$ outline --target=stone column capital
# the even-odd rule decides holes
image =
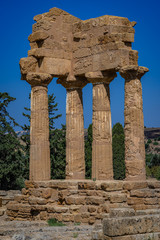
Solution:
[[[69,75],[68,77],[64,77],[57,79],[57,84],[60,84],[67,89],[70,89],[81,88],[85,87],[88,82],[86,79],[86,78],[81,77],[77,77]]]
[[[116,71],[109,70],[107,71],[103,71],[105,72],[100,71],[94,72],[89,72],[85,74],[85,76],[89,82],[91,82],[93,84],[104,83],[108,83],[108,84],[117,76]]]
[[[126,80],[138,79],[140,80],[143,75],[147,72],[149,71],[149,69],[145,67],[138,66],[132,65],[128,66],[126,66],[122,68],[121,68],[119,72],[122,77]]]
[[[47,87],[50,82],[51,82],[53,77],[52,76],[52,75],[46,73],[30,72],[28,74],[27,72],[26,79],[26,80],[32,87],[37,86],[43,86]]]

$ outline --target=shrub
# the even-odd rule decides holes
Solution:
[[[155,166],[151,168],[152,177],[157,178],[155,179],[160,180],[160,166]]]
[[[151,161],[151,165],[152,167],[155,166],[160,166],[160,155],[154,154],[152,157]]]
[[[52,218],[47,221],[50,227],[51,226],[65,226],[65,224],[63,224],[63,223],[58,221],[57,219],[53,218]]]
[[[150,167],[146,166],[146,176],[148,177],[152,177],[152,172]]]
[[[73,233],[73,238],[77,238],[78,237],[78,233],[76,232],[77,233]]]
[[[154,145],[158,145],[158,142],[156,141],[152,144]]]
[[[149,149],[149,144],[147,143],[146,142],[145,147],[146,150]]]
[[[149,138],[147,142],[148,144],[152,143],[152,140],[150,139]]]
[[[160,148],[158,146],[157,148],[156,146],[155,151],[160,152]]]
[[[146,154],[146,166],[151,167],[152,166],[151,162],[153,155],[151,152],[150,154]]]
[[[156,168],[154,174],[155,178],[158,180],[160,180],[160,166],[159,166],[157,167]]]

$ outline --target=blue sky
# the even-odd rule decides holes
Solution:
[[[0,92],[8,92],[11,96],[16,97],[16,101],[10,104],[9,111],[11,115],[15,118],[17,122],[21,124],[26,123],[26,119],[22,116],[23,108],[29,106],[29,102],[28,97],[31,89],[29,84],[20,80],[20,75],[19,62],[20,58],[27,56],[27,52],[30,48],[28,38],[32,31],[33,17],[38,14],[46,12],[53,7],[58,7],[83,20],[98,17],[104,15],[111,15],[127,17],[131,21],[136,21],[135,31],[135,43],[133,43],[133,49],[139,51],[139,65],[148,67],[150,70],[142,79],[143,95],[144,117],[144,125],[147,127],[160,127],[160,46],[160,20],[159,18],[160,0],[137,0],[133,1],[119,0],[101,0],[97,1],[93,0],[57,0],[53,1],[49,0],[29,0],[25,1],[15,0],[6,0],[0,2],[0,15],[1,31],[0,44],[1,48],[0,69]],[[124,81],[119,75],[111,84],[111,101],[112,121],[113,125],[117,122],[124,123]],[[62,113],[62,117],[56,123],[57,128],[61,128],[61,123],[65,124],[65,115],[66,91],[61,85],[57,85],[54,79],[49,86],[49,93],[54,92],[58,103],[59,113]],[[92,121],[92,85],[88,84],[83,90],[84,104],[84,117],[85,129]]]

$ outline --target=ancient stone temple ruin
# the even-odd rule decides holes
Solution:
[[[67,95],[66,116],[66,129],[67,133],[66,140],[66,179],[85,179],[84,140],[84,131],[83,108],[82,90],[88,82],[93,84],[93,119],[92,174],[92,178],[99,180],[104,180],[113,179],[112,152],[112,131],[110,101],[110,83],[116,76],[118,71],[125,80],[125,150],[126,179],[131,180],[145,180],[145,164],[144,131],[142,97],[141,77],[149,70],[147,68],[138,66],[138,52],[132,49],[132,42],[134,42],[134,28],[135,22],[130,22],[127,18],[110,16],[108,15],[94,19],[83,21],[57,8],[53,8],[47,13],[39,15],[33,18],[36,22],[33,26],[33,32],[29,37],[31,49],[28,53],[28,57],[20,60],[22,79],[27,81],[31,86],[32,90],[31,101],[31,142],[30,165],[30,180],[50,180],[50,174],[49,126],[48,113],[47,87],[54,77],[58,78],[57,83],[66,88]]]
[[[26,182],[26,188],[22,190],[22,195],[18,196],[13,203],[8,204],[8,216],[12,219],[46,219],[53,217],[65,222],[79,222],[93,224],[106,218],[130,216],[137,217],[136,211],[143,211],[147,209],[159,209],[160,198],[159,191],[160,183],[156,181],[146,181],[145,162],[144,130],[141,78],[149,69],[138,66],[138,52],[132,49],[132,42],[134,42],[134,27],[137,22],[131,22],[126,18],[107,15],[93,19],[83,21],[58,8],[53,8],[48,12],[34,17],[33,31],[29,38],[31,48],[28,52],[28,57],[20,59],[20,64],[22,80],[26,80],[31,86],[31,123],[30,140],[31,144],[30,155],[30,180]],[[48,85],[54,78],[58,78],[57,83],[66,88],[67,95],[66,108],[66,181],[50,180],[50,157],[49,134],[48,102],[47,93]],[[125,181],[113,181],[112,147],[112,129],[110,103],[110,84],[116,77],[118,71],[125,81],[125,108],[124,112],[125,124],[125,155],[126,177]],[[82,89],[89,83],[93,84],[93,116],[92,120],[93,128],[92,161],[92,180],[85,180],[84,137],[84,123]],[[104,233],[110,240],[115,235],[104,228]],[[110,209],[122,209],[126,208],[124,212],[118,210],[113,213]],[[105,224],[114,225],[113,220]],[[124,239],[120,237],[115,239]],[[127,231],[123,235],[127,234]]]

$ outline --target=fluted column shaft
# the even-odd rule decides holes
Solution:
[[[99,180],[112,179],[113,177],[113,173],[112,152],[112,127],[111,120],[110,99],[110,95],[109,84],[105,83],[100,83],[94,84],[93,82],[93,111],[92,124],[93,132],[92,153],[92,178]]]
[[[85,179],[85,162],[84,141],[84,125],[83,108],[82,89],[87,83],[85,79],[83,78],[77,78],[72,75],[70,75],[66,78],[58,79],[56,83],[61,84],[65,87],[67,91],[66,112],[66,179]]]
[[[144,133],[144,127],[143,110],[142,91],[142,87],[140,79],[148,69],[143,67],[130,67],[128,68],[123,68],[120,73],[125,79],[125,111],[124,109],[125,124],[124,128],[125,134],[125,154],[126,176],[126,180],[146,180],[145,160],[145,156]]]
[[[84,124],[83,111],[82,90],[81,88],[74,88],[72,89],[67,89],[67,93],[66,112],[66,178],[69,179],[85,179],[85,167],[84,146]]]
[[[36,74],[34,73],[27,76],[27,80],[31,85],[32,88],[31,93],[31,109],[30,132],[30,180],[38,181],[49,180],[50,178],[50,154],[49,133],[49,127],[48,104],[48,97],[47,92],[48,90],[47,86],[50,81],[52,77],[50,75],[46,74]]]
[[[87,80],[93,84],[93,105],[92,128],[93,137],[92,148],[92,179],[101,180],[113,179],[113,171],[112,148],[112,126],[111,119],[110,98],[110,94],[109,83],[117,76],[115,71],[106,71],[104,72],[90,72],[85,74]]]

